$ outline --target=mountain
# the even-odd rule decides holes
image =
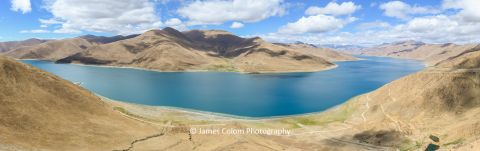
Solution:
[[[422,42],[412,41],[402,41],[404,42],[399,42],[387,44],[384,44],[372,47],[354,50],[351,50],[350,53],[357,54],[376,56],[383,56],[400,58],[421,60],[425,62],[427,65],[432,66],[443,60],[445,60],[451,57],[459,55],[471,49],[476,49],[480,48],[477,44],[473,44],[459,45],[451,43],[443,44],[427,44]]]
[[[314,46],[316,45],[300,42],[295,42],[297,43],[285,44],[277,43],[278,45],[282,45],[290,48],[295,51],[300,53],[312,55],[324,58],[329,61],[333,62],[340,61],[351,61],[356,60],[358,59],[348,54],[335,50],[331,48],[325,48]]]
[[[37,45],[45,42],[48,40],[42,40],[34,38],[33,38],[22,41],[14,41],[4,42],[0,42],[0,53],[6,52],[16,48],[30,46]]]
[[[49,60],[54,61],[74,54],[80,52],[85,51],[87,48],[98,45],[117,41],[129,38],[135,37],[136,35],[127,36],[123,36],[105,37],[101,36],[85,35],[87,36],[82,36],[74,38],[70,38],[58,40],[52,40],[37,44],[28,46],[20,47],[13,49],[5,53],[5,55],[19,59],[32,59]]]
[[[111,150],[117,148],[128,148],[127,144],[136,139],[144,137],[156,132],[156,129],[140,122],[123,117],[120,113],[116,112],[106,103],[92,93],[84,89],[77,85],[46,72],[25,64],[0,56],[0,150]]]
[[[468,150],[479,150],[480,146],[476,145],[476,149],[470,147],[470,143],[477,141],[480,128],[478,115],[480,114],[480,69],[480,50],[476,50],[442,61],[435,66],[427,68],[423,71],[410,75],[394,81],[374,91],[354,98],[336,110],[330,113],[337,114],[345,110],[352,111],[343,123],[350,123],[355,130],[349,134],[337,137],[355,142],[379,146],[399,148],[401,150],[424,150],[430,144],[439,145],[440,149],[450,149],[458,147],[463,147]],[[439,138],[439,142],[432,141]]]
[[[241,38],[225,31],[215,30],[195,30],[180,32],[172,28],[167,27],[161,30],[151,30],[133,38],[123,40],[91,47],[83,52],[77,53],[68,57],[58,60],[57,63],[75,63],[112,66],[133,67],[165,71],[196,71],[203,70],[226,71],[251,72],[285,72],[308,71],[319,71],[334,67],[334,64],[321,57],[297,52],[291,48],[266,42],[257,37],[251,38]]]
[[[359,49],[366,48],[366,47],[358,45],[346,45],[330,44],[319,44],[315,46],[320,47],[321,47],[334,49],[342,51],[350,50],[354,50]]]

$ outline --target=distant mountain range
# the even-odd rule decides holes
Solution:
[[[247,72],[287,72],[310,71],[318,71],[328,69],[334,67],[333,61],[342,61],[355,60],[356,58],[346,54],[336,52],[331,49],[317,48],[313,45],[297,47],[300,44],[274,44],[266,42],[257,37],[251,38],[242,38],[225,31],[215,30],[193,30],[181,32],[169,27],[159,30],[151,30],[139,35],[105,37],[89,35],[73,38],[57,40],[53,40],[33,45],[18,47],[9,47],[10,49],[3,54],[20,59],[38,59],[55,61],[58,63],[74,63],[85,64],[142,68],[163,71],[224,71]]]
[[[429,44],[421,42],[415,41],[400,41],[402,42],[387,43],[371,47],[365,48],[346,50],[348,51],[344,51],[351,54],[355,54],[375,56],[382,56],[399,58],[420,60],[424,61],[427,65],[432,66],[440,62],[440,61],[449,59],[449,58],[457,56],[467,52],[480,49],[480,44],[470,44],[460,45],[451,43],[441,44]]]
[[[366,48],[366,47],[358,45],[346,45],[330,44],[318,44],[315,46],[320,47],[328,48],[335,49],[336,49],[340,51],[349,50],[357,49]]]
[[[33,38],[22,41],[18,41],[4,42],[0,42],[0,53],[4,52],[17,48],[22,47],[26,47],[40,44],[45,42],[49,40],[42,40]]]

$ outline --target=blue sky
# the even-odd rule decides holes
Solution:
[[[244,37],[259,36],[269,41],[276,42],[286,42],[301,41],[317,44],[348,44],[367,45],[406,40],[415,40],[436,43],[452,42],[457,43],[478,43],[480,38],[480,12],[475,6],[480,6],[480,2],[476,0],[434,0],[418,1],[410,0],[396,1],[338,0],[334,1],[320,0],[291,1],[287,0],[213,0],[191,1],[185,0],[6,0],[0,2],[0,41],[22,40],[35,37],[53,39],[73,37],[89,34],[110,36],[120,34],[124,35],[140,33],[146,30],[171,26],[179,30],[200,29],[216,29],[225,30]]]

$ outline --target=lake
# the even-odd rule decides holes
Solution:
[[[24,62],[52,73],[73,82],[81,82],[83,87],[98,94],[114,100],[146,105],[174,107],[232,115],[248,117],[268,117],[301,114],[322,111],[342,103],[355,96],[374,90],[391,81],[420,70],[424,68],[424,64],[418,61],[397,59],[381,57],[370,57],[360,56],[365,60],[345,62],[337,62],[338,67],[334,69],[320,72],[305,73],[246,74],[223,72],[161,72],[122,68],[111,68],[65,64],[56,64],[51,62],[34,60],[24,60]]]

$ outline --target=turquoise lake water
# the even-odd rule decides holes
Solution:
[[[334,69],[320,72],[308,73],[245,74],[222,72],[160,72],[121,68],[110,68],[64,64],[56,64],[51,62],[34,60],[24,60],[24,62],[52,73],[73,82],[81,82],[83,87],[100,95],[116,100],[147,105],[176,107],[211,112],[250,117],[262,117],[279,116],[318,112],[342,103],[355,96],[374,90],[391,81],[425,68],[423,64],[419,61],[377,57],[366,57],[362,56],[365,60],[346,62],[337,62],[338,67]]]

